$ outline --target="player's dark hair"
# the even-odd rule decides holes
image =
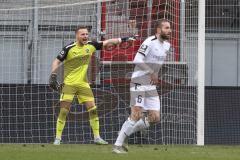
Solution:
[[[75,34],[81,29],[87,29],[88,31],[88,27],[86,26],[78,26],[75,30]]]
[[[161,19],[157,21],[155,25],[156,30],[158,28],[162,28],[163,23],[167,22],[170,23],[167,19]]]

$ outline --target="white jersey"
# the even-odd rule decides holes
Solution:
[[[158,74],[159,71],[161,66],[164,62],[169,51],[170,47],[170,43],[165,41],[163,43],[159,41],[156,36],[150,36],[143,42],[138,51],[135,57],[133,62],[135,65],[134,71],[132,75],[131,81],[134,83],[145,84],[147,85],[150,84],[150,73],[154,73],[153,72]],[[142,65],[147,65],[147,69],[143,69]]]

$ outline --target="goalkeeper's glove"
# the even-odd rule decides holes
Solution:
[[[134,41],[136,40],[138,35],[133,35],[135,36],[124,37],[120,38],[121,40],[121,42]]]
[[[56,91],[58,91],[60,87],[60,85],[57,79],[57,74],[53,73],[50,75],[49,82],[50,88],[51,88]]]

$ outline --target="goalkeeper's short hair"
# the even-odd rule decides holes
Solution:
[[[75,34],[81,29],[87,29],[89,32],[89,28],[91,27],[85,26],[78,26],[75,30]]]

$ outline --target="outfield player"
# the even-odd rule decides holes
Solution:
[[[131,104],[131,114],[129,118],[123,124],[113,148],[113,153],[126,153],[128,149],[124,146],[124,142],[132,133],[146,129],[152,124],[160,121],[160,101],[159,96],[156,89],[156,85],[158,84],[158,73],[162,64],[163,64],[168,52],[170,48],[170,44],[168,41],[170,37],[171,32],[170,23],[165,19],[161,19],[163,20],[158,21],[156,27],[156,34],[147,38],[142,44],[137,53],[133,61],[135,65],[134,71],[131,78],[130,90],[131,98],[130,102]],[[143,116],[143,111],[147,111],[147,117]]]
[[[100,137],[99,130],[99,120],[97,112],[97,106],[95,105],[94,98],[93,94],[87,79],[87,73],[88,67],[92,54],[97,50],[101,50],[105,46],[112,44],[118,44],[124,41],[130,40],[130,37],[111,39],[100,42],[94,42],[88,40],[88,29],[85,27],[78,27],[75,32],[76,37],[76,41],[71,43],[63,48],[54,61],[53,60],[50,80],[49,78],[50,87],[55,90],[59,90],[60,88],[56,73],[59,66],[62,62],[64,65],[64,79],[63,86],[61,91],[60,100],[60,110],[57,121],[56,128],[56,137],[53,145],[60,145],[62,133],[65,125],[66,119],[70,109],[71,103],[74,97],[77,96],[79,102],[85,104],[86,108],[89,113],[89,117],[90,125],[92,129],[94,136],[94,142],[97,144],[109,144]]]

